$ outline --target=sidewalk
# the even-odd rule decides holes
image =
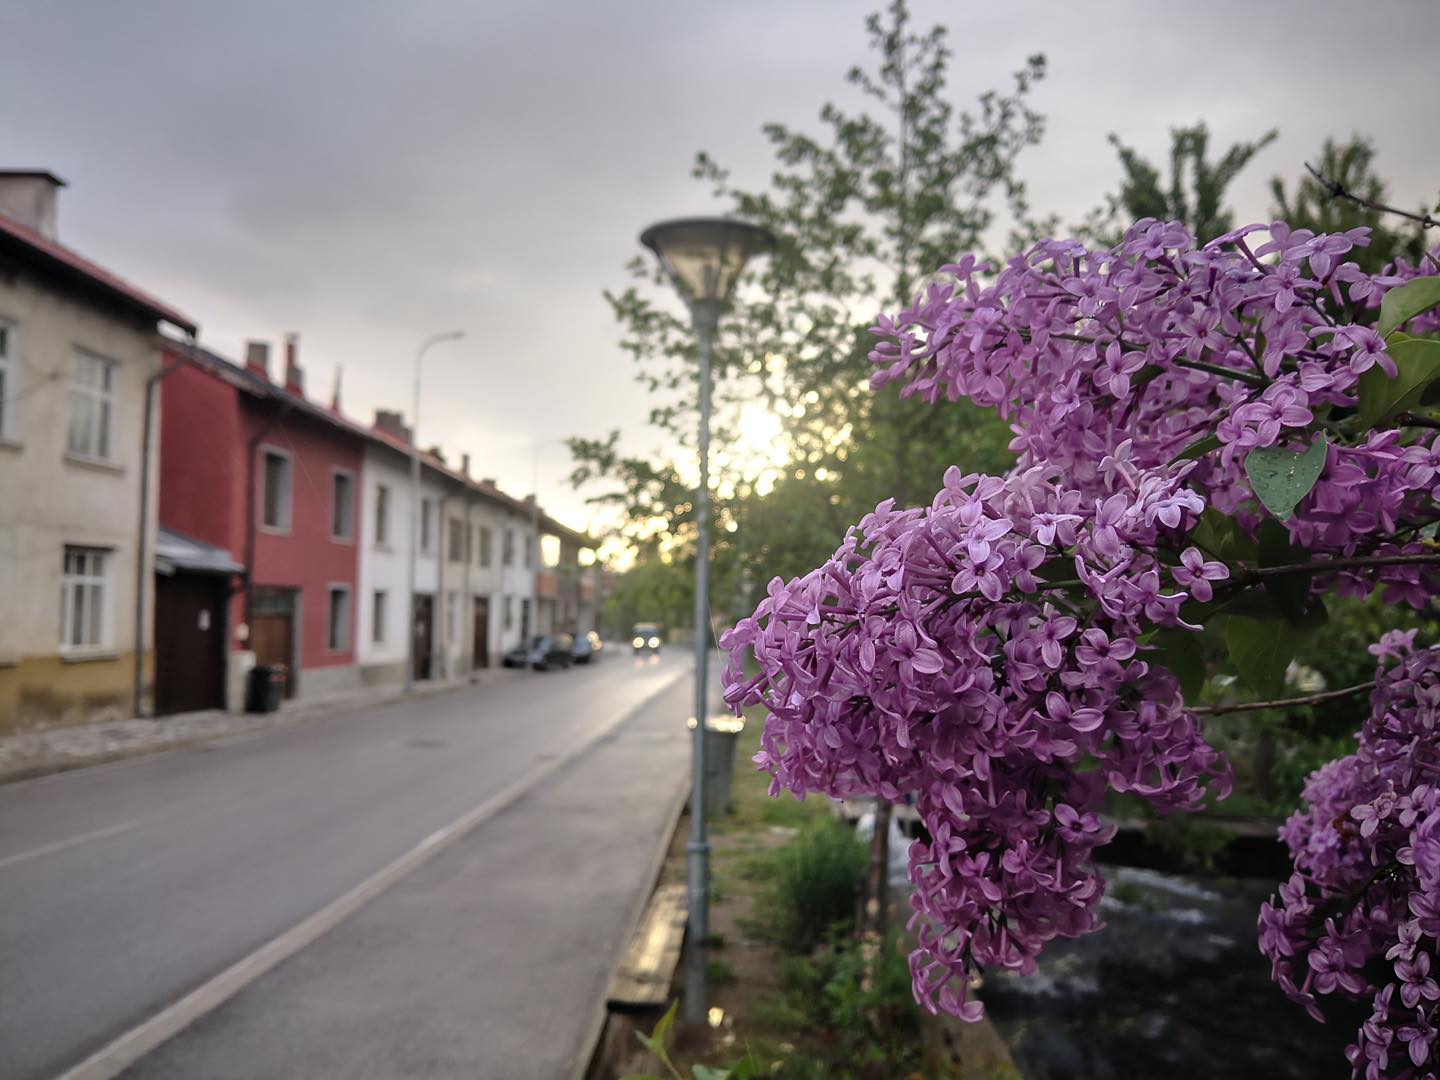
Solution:
[[[678,797],[685,788],[690,743],[683,721],[692,687],[682,678],[672,683],[594,745],[310,944],[129,1068],[123,1080],[217,1080],[343,1078],[347,1080],[557,1080],[580,1073],[589,1057],[598,1009],[634,921],[653,883],[656,854],[668,844]]]
[[[405,696],[403,684],[395,683],[348,690],[284,702],[278,712],[269,714],[231,713],[221,710],[205,710],[154,718],[133,718],[88,725],[34,729],[15,735],[0,737],[0,784],[270,729],[344,709],[367,708],[399,700]],[[492,667],[447,680],[431,680],[415,683],[412,696],[423,696],[491,683],[501,679],[523,677],[525,673]]]

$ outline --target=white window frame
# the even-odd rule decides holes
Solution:
[[[265,443],[258,448],[260,482],[257,486],[257,517],[260,531],[278,534],[287,534],[291,532],[293,516],[292,512],[294,489],[294,468],[293,455],[289,450]],[[285,488],[283,502],[278,504],[282,520],[274,525],[265,521],[269,475],[266,462],[271,455],[285,462]]]
[[[376,488],[375,516],[374,520],[375,534],[375,543],[377,547],[388,548],[390,543],[392,508],[391,490],[388,485],[377,483]]]
[[[119,441],[117,398],[116,390],[119,379],[119,363],[87,349],[77,347],[72,350],[69,386],[69,408],[66,432],[66,452],[68,456],[83,460],[113,463],[117,461],[116,451]],[[75,432],[77,398],[91,402],[92,408],[84,447],[77,447],[71,443]],[[76,377],[82,364],[94,363],[102,374],[101,386],[91,386],[78,381]],[[105,445],[100,445],[102,431]]]
[[[327,585],[327,640],[326,651],[332,653],[341,653],[349,651],[352,646],[354,617],[353,590],[351,584],[338,582]],[[337,594],[344,594],[345,617],[340,626],[342,637],[337,645],[335,637],[336,624],[335,613],[335,599]]]
[[[386,624],[388,616],[388,591],[383,589],[375,589],[372,594],[372,627],[371,642],[378,645],[385,644],[388,636],[388,629]]]
[[[331,491],[330,536],[332,542],[353,543],[355,539],[355,530],[357,503],[356,476],[352,470],[332,466],[331,473]],[[342,477],[348,485],[349,497],[348,532],[337,532],[335,529],[339,508],[337,496],[338,492],[338,482]]]
[[[66,544],[62,549],[61,601],[59,643],[62,654],[80,654],[104,651],[113,648],[113,585],[111,578],[114,550],[110,548]],[[95,628],[94,605],[98,601],[98,632],[91,640],[85,626],[81,627],[81,641],[72,640],[75,636],[76,589],[94,590],[80,594],[81,621]],[[98,566],[86,562],[75,570],[71,569],[71,554],[82,560],[98,560]]]
[[[0,380],[0,443],[18,444],[20,440],[19,417],[20,374],[23,366],[21,328],[16,320],[0,315],[0,332],[4,332],[0,344]]]

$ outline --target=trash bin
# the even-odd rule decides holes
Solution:
[[[246,708],[249,713],[269,713],[278,711],[283,699],[286,682],[286,669],[284,665],[257,665],[249,671]]]
[[[729,716],[715,716],[707,719],[705,754],[705,807],[707,818],[727,813],[730,809],[735,753],[738,736],[744,729],[744,720]],[[695,719],[691,716],[687,722],[688,729],[693,732],[695,728]]]

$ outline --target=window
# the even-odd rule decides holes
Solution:
[[[62,584],[60,648],[98,648],[109,644],[108,593],[108,573],[111,553],[105,549],[65,546],[64,552]]]
[[[492,553],[493,541],[491,528],[482,525],[479,529],[479,562],[482,567],[490,567],[492,560]]]
[[[453,562],[461,561],[463,540],[462,531],[462,522],[456,518],[450,518],[449,523],[449,560]]]
[[[387,604],[388,599],[386,590],[375,590],[373,594],[372,619],[372,643],[381,644],[386,640]]]
[[[385,546],[389,544],[390,524],[390,489],[384,485],[377,485],[375,509],[375,541],[377,545]]]
[[[503,564],[507,566],[514,564],[515,552],[515,537],[513,528],[506,528],[504,536],[502,558]]]
[[[420,546],[422,551],[429,552],[432,548],[432,499],[422,499],[421,508],[420,531]]]
[[[290,529],[291,509],[291,462],[289,456],[280,451],[268,448],[263,451],[262,486],[262,524],[270,529],[285,530]]]
[[[534,555],[534,548],[533,537],[527,535],[525,538],[525,567],[528,569],[533,568],[534,562],[533,553]]]
[[[446,641],[452,644],[456,643],[459,599],[456,591],[451,591],[447,594],[446,603]]]
[[[504,618],[503,622],[505,630],[511,629],[514,621],[514,596],[506,596],[504,608]]]
[[[115,363],[86,352],[77,351],[72,358],[70,393],[70,419],[66,449],[72,454],[99,459],[111,459],[113,449]]]
[[[465,524],[464,547],[464,561],[468,563],[472,560],[473,540],[473,528],[468,522]]]
[[[342,651],[348,649],[350,640],[350,624],[351,620],[350,607],[351,592],[347,586],[331,586],[329,590],[329,615],[327,648],[332,651]]]
[[[332,515],[331,534],[334,539],[352,540],[354,536],[354,480],[351,474],[337,470],[332,475]]]
[[[0,319],[0,439],[15,439],[18,434],[16,416],[19,388],[18,327],[11,321]]]

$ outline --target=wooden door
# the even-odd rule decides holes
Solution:
[[[425,594],[416,594],[414,601],[414,608],[412,620],[412,631],[414,642],[414,670],[413,677],[418,680],[431,679],[433,636],[433,596]]]
[[[180,573],[156,578],[155,607],[155,673],[154,704],[156,715],[225,707],[224,645],[226,629],[225,579],[211,575]]]
[[[293,657],[293,617],[291,613],[277,613],[254,614],[251,625],[250,644],[255,656],[257,665],[277,665],[286,669],[285,694],[287,698],[294,696],[296,680],[292,671]]]
[[[474,597],[473,629],[473,648],[472,667],[477,668],[489,667],[490,652],[488,643],[489,603],[488,597],[478,597]]]

